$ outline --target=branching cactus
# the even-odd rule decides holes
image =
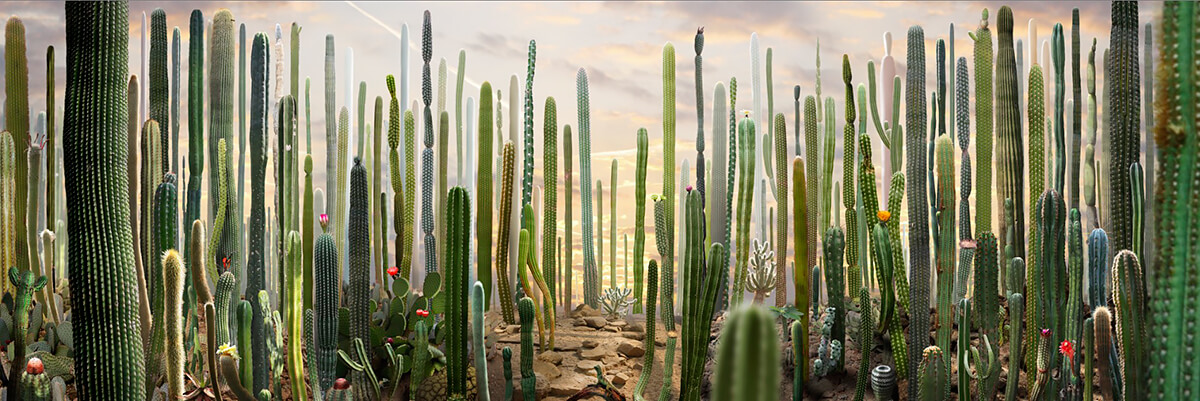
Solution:
[[[780,345],[772,316],[766,309],[760,306],[746,305],[732,312],[721,332],[716,358],[716,374],[712,380],[714,387],[713,401],[742,400],[779,400],[778,394]]]
[[[710,336],[717,293],[721,272],[727,270],[728,259],[722,244],[713,244],[705,256],[704,217],[701,195],[698,191],[690,190],[686,193],[685,220],[685,245],[686,249],[684,267],[688,273],[683,283],[683,357],[681,381],[682,399],[699,401],[701,397],[702,380]]]
[[[895,274],[892,244],[884,227],[890,220],[890,213],[885,211],[877,213],[881,222],[874,227],[872,241],[880,243],[873,252],[875,265],[878,272],[880,284],[880,295],[879,328],[890,331],[890,338],[894,363],[902,377],[907,373],[907,361],[906,342],[899,316],[896,312],[895,304],[896,294],[892,281]],[[901,180],[899,187],[903,187]]]
[[[74,72],[67,79],[64,113],[63,158],[66,191],[74,195],[67,198],[67,220],[75,223],[68,225],[70,255],[76,255],[75,268],[69,270],[72,293],[89,300],[78,305],[75,311],[77,338],[75,353],[79,366],[109,368],[84,368],[77,371],[77,384],[95,396],[116,399],[134,399],[144,397],[145,387],[142,344],[138,330],[112,330],[112,327],[138,327],[138,311],[132,247],[127,216],[127,193],[125,125],[128,111],[123,102],[128,69],[128,4],[124,2],[109,3],[70,3],[65,6],[67,47],[92,55],[84,58],[73,52],[67,61],[67,69]],[[97,214],[102,206],[111,209],[115,218],[103,218]],[[6,113],[11,121],[24,114]],[[18,46],[7,46],[6,51],[13,52]]]
[[[834,371],[839,359],[840,361],[843,348],[841,341],[831,339],[832,331],[837,313],[835,309],[831,307],[826,309],[821,320],[820,339],[817,356],[812,362],[813,372],[816,377],[823,377]]]
[[[918,228],[909,233],[909,262],[912,285],[910,289],[910,340],[908,349],[909,359],[909,383],[917,383],[917,354],[922,353],[928,344],[925,335],[929,330],[929,315],[925,312],[929,304],[929,266],[928,231],[919,228],[928,227],[927,191],[925,170],[927,149],[925,99],[923,93],[925,86],[924,59],[924,32],[920,26],[912,26],[908,34],[908,69],[905,95],[907,104],[906,129],[909,133],[906,145],[908,156],[906,167],[906,175],[910,181],[907,186],[909,217],[909,226]],[[919,386],[910,385],[908,393],[909,399],[917,399]],[[979,208],[980,214],[987,209]]]
[[[513,314],[513,297],[510,287],[508,269],[508,255],[510,251],[510,231],[506,228],[511,225],[512,209],[512,197],[515,156],[515,146],[510,142],[505,142],[503,146],[503,167],[501,171],[502,179],[500,195],[500,223],[498,230],[499,241],[496,259],[496,277],[503,319],[508,324],[516,324]]]

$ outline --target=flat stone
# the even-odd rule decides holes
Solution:
[[[571,313],[571,317],[575,317],[576,318],[581,317],[596,316],[600,316],[603,314],[601,312],[585,304],[581,304]]]
[[[601,316],[587,316],[582,319],[586,322],[586,326],[599,329],[605,327],[608,323],[607,319]]]
[[[558,364],[562,362],[564,356],[560,353],[555,351],[546,351],[537,355],[536,358],[538,360],[543,361],[554,364]]]
[[[629,381],[629,374],[625,372],[619,372],[612,376],[611,383],[617,386],[622,386]]]
[[[596,340],[590,339],[586,339],[582,341],[582,347],[588,349],[595,348],[599,346],[599,342]]]
[[[632,322],[628,326],[624,328],[625,331],[640,332],[645,333],[645,324],[641,322]]]
[[[542,378],[554,379],[562,375],[556,364],[540,360],[541,359],[535,359],[534,364],[534,370],[540,380]]]
[[[620,332],[621,329],[619,327],[611,326],[604,326],[602,330],[605,331],[609,332],[616,333]]]
[[[640,343],[629,341],[623,341],[617,346],[617,351],[626,356],[636,358],[645,355],[645,350],[642,344]]]
[[[605,356],[601,360],[606,368],[616,367],[622,363],[625,359],[618,354],[613,354]]]
[[[594,376],[587,376],[575,373],[568,373],[549,383],[550,389],[550,396],[563,397],[568,397],[573,395],[585,387],[595,382]]]
[[[581,358],[588,359],[598,360],[603,358],[608,355],[614,355],[617,350],[617,344],[612,342],[607,342],[592,348],[583,350],[580,354]]]
[[[621,319],[617,319],[610,322],[609,324],[616,327],[624,327],[628,325],[628,324],[625,320]]]
[[[594,372],[594,367],[602,365],[602,363],[598,361],[584,359],[586,360],[581,360],[575,365],[578,372],[589,373]]]
[[[620,333],[622,337],[634,340],[640,341],[644,340],[645,334],[640,332],[624,331]]]

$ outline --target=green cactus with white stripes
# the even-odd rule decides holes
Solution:
[[[63,160],[66,192],[74,195],[67,197],[67,220],[74,222],[69,227],[69,253],[76,256],[74,266],[68,273],[74,294],[92,294],[86,302],[75,306],[76,330],[75,356],[80,366],[110,366],[106,369],[81,369],[77,371],[77,384],[96,396],[114,399],[132,399],[144,397],[145,385],[142,344],[139,330],[112,330],[112,326],[139,328],[138,305],[130,228],[128,210],[125,142],[127,115],[124,81],[128,78],[128,2],[107,3],[66,3],[65,8],[67,46],[82,52],[67,60],[68,75],[64,107]],[[107,205],[116,218],[99,218],[97,205]],[[8,112],[10,125],[21,114]],[[19,46],[7,46],[6,51],[13,52]],[[8,273],[11,278],[18,271],[10,269]]]

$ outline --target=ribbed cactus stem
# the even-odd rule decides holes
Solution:
[[[655,360],[654,355],[656,346],[655,342],[656,328],[656,303],[658,292],[658,269],[656,260],[650,259],[647,271],[646,283],[645,320],[646,334],[644,340],[645,353],[643,357],[643,368],[634,392],[635,401],[643,401],[642,395],[654,371]]]
[[[521,384],[523,399],[536,400],[536,378],[533,368],[534,351],[533,346],[532,332],[534,324],[534,304],[532,299],[528,297],[522,297],[518,303],[518,307],[521,319],[521,359],[520,364]]]
[[[676,166],[675,162],[676,140],[675,130],[676,126],[675,47],[669,42],[663,46],[662,59],[663,107],[662,119],[663,133],[663,186],[665,226],[670,228],[665,232],[667,236],[665,246],[666,252],[662,253],[662,268],[665,273],[674,274],[675,236],[675,228]],[[660,301],[665,305],[674,303],[673,297],[665,297]],[[667,283],[659,283],[665,287]]]
[[[317,376],[320,380],[319,387],[313,384],[314,392],[324,393],[333,383],[336,373],[338,333],[338,300],[337,295],[340,277],[337,273],[338,254],[333,237],[327,232],[317,238],[314,247],[314,286],[316,293],[314,299],[314,310],[317,324],[313,329],[315,333],[317,353]]]
[[[508,257],[510,250],[510,231],[506,228],[511,226],[512,209],[513,177],[515,158],[515,145],[511,142],[505,142],[502,151],[503,167],[500,172],[501,176],[500,207],[500,222],[498,230],[499,239],[496,260],[496,278],[502,314],[505,322],[509,324],[516,324],[513,313],[513,305],[514,301],[509,281],[509,274]]]
[[[1010,327],[1009,337],[1011,340],[1010,344],[1008,372],[1019,372],[1021,364],[1023,331],[1022,326],[1025,322],[1024,315],[1024,297],[1020,292],[1015,292],[1008,296]],[[1009,373],[1015,375],[1008,379],[1005,391],[1005,401],[1011,401],[1016,400],[1018,386],[1021,381],[1016,378],[1017,373]]]
[[[788,216],[787,210],[788,204],[788,169],[786,120],[782,112],[774,115],[774,151],[775,165],[770,167],[774,168],[776,206],[780,211],[776,216],[775,256],[776,260],[775,302],[777,307],[785,306],[788,297],[787,280]],[[794,295],[798,299],[804,298],[797,291]],[[795,277],[805,277],[804,273]]]
[[[29,149],[31,136],[29,117],[28,68],[26,54],[25,24],[18,16],[11,16],[5,27],[5,92],[6,96],[5,109],[5,128],[12,137],[16,146],[15,195],[15,216],[25,216],[29,204],[21,201],[27,199],[29,169],[28,160],[24,157]],[[17,249],[15,266],[21,270],[29,270],[31,254]],[[17,223],[15,240],[18,247],[27,243],[27,237],[32,234],[26,227]]]
[[[591,164],[590,115],[587,73],[584,69],[579,69],[576,77],[577,91],[580,167],[581,172],[580,187],[582,206],[583,228],[582,234],[584,259],[584,303],[595,309],[599,308],[599,271],[596,263],[595,250],[593,243],[593,226]],[[664,267],[668,266],[664,261]]]
[[[753,177],[756,159],[754,155],[756,144],[755,126],[753,120],[744,116],[738,124],[738,131],[739,147],[745,155],[738,163],[738,176],[748,178],[738,181],[737,237],[735,249],[739,249],[735,280],[733,290],[730,294],[730,306],[736,305],[742,302],[745,292],[748,269],[748,261],[750,245],[750,221],[753,202],[753,191],[754,181],[748,177]],[[665,197],[670,198],[670,194]]]
[[[860,354],[866,357],[861,358],[855,388],[855,400],[862,400],[866,390],[871,367],[870,356],[871,350],[874,346],[873,339],[873,333],[874,323],[872,317],[873,314],[870,296],[867,288],[864,287],[859,289],[859,303],[862,309],[858,327],[859,349]]]
[[[721,331],[718,350],[715,358],[717,366],[715,376],[712,380],[714,386],[712,400],[717,401],[746,400],[779,400],[778,392],[780,347],[772,315],[763,307],[748,304],[732,312]]]
[[[635,183],[635,201],[634,258],[634,286],[635,302],[633,308],[633,314],[642,312],[643,298],[648,297],[654,299],[657,295],[657,285],[648,288],[643,291],[643,281],[648,280],[655,284],[657,280],[656,273],[649,273],[649,276],[645,276],[642,270],[646,237],[645,233],[646,191],[646,178],[648,163],[648,134],[646,128],[640,128],[637,132],[637,145]],[[648,304],[647,315],[653,315],[655,312],[653,300]],[[723,187],[718,184],[714,185],[714,191],[723,191]],[[720,182],[725,177],[718,177],[714,182]],[[640,396],[641,392],[635,392],[635,396]],[[652,265],[656,265],[656,261],[651,260]]]
[[[476,377],[488,378],[486,355],[487,350],[484,326],[485,294],[483,284],[477,280],[471,288],[471,315],[472,359],[476,372]],[[481,401],[490,401],[489,386],[489,380],[478,380],[477,392]]]
[[[936,214],[936,229],[934,233],[934,241],[936,250],[938,327],[936,338],[939,348],[949,350],[952,338],[953,314],[951,310],[956,300],[952,299],[955,270],[958,266],[955,259],[959,246],[956,240],[955,209],[955,193],[953,147],[950,135],[939,135],[935,141],[934,157],[936,166],[936,199],[934,210]]]
[[[1147,368],[1146,321],[1144,316],[1146,312],[1143,271],[1135,254],[1128,250],[1121,250],[1114,259],[1112,275],[1112,298],[1116,314],[1116,326],[1120,356],[1120,371],[1122,375],[1122,398],[1133,399],[1145,393],[1146,380],[1144,376]]]
[[[109,3],[69,3],[65,5],[67,47],[81,51],[69,53],[66,65],[69,71],[64,107],[63,158],[66,192],[74,195],[67,198],[67,220],[75,223],[68,225],[69,254],[78,256],[74,268],[69,270],[72,293],[89,301],[75,305],[74,315],[79,342],[75,343],[75,356],[80,366],[110,366],[105,369],[79,369],[76,383],[93,394],[114,399],[134,399],[144,397],[143,353],[139,330],[111,330],[115,327],[137,328],[139,321],[132,249],[128,216],[125,126],[128,112],[123,100],[128,70],[128,4],[124,2]],[[96,216],[101,206],[113,211],[107,219]],[[7,113],[10,121],[23,114]],[[14,52],[17,46],[7,46],[6,51]],[[17,61],[6,56],[7,63]]]
[[[822,241],[824,248],[824,264],[826,268],[826,290],[828,294],[828,303],[835,313],[834,321],[830,335],[831,341],[836,341],[840,344],[845,344],[845,287],[843,271],[843,250],[846,245],[843,232],[841,228],[834,226],[827,230]],[[834,367],[841,367],[845,356],[839,353]]]
[[[447,250],[445,292],[447,309],[445,323],[447,327],[446,335],[448,391],[452,396],[465,396],[467,391],[467,376],[468,356],[466,351],[467,335],[467,304],[468,300],[467,285],[469,270],[470,199],[464,187],[456,187],[448,193],[447,242]]]
[[[805,159],[796,155],[792,162],[792,189],[794,197],[791,214],[794,221],[793,245],[794,249],[793,274],[794,282],[795,308],[805,314],[803,318],[792,324],[793,342],[799,341],[793,347],[800,351],[796,353],[796,382],[802,384],[808,377],[808,332],[810,317],[807,313],[817,302],[811,302],[812,286],[814,282],[810,281],[810,268],[816,264],[810,264],[809,260],[816,255],[815,243],[810,243],[815,235],[808,231],[813,221],[806,207],[815,196],[810,198],[806,190]]]
[[[165,328],[166,354],[166,377],[168,385],[167,397],[180,398],[183,393],[184,358],[183,335],[183,293],[185,269],[180,255],[175,250],[168,250],[160,260],[164,275],[164,299],[163,320]]]
[[[543,140],[543,182],[544,204],[542,220],[542,262],[543,276],[550,292],[550,305],[555,305],[554,299],[559,289],[555,284],[556,277],[555,270],[556,249],[553,245],[558,234],[557,205],[557,156],[558,152],[557,139],[558,132],[557,121],[556,102],[553,97],[547,97],[544,107]]]
[[[912,26],[908,33],[908,68],[905,94],[907,110],[905,127],[909,134],[905,145],[908,155],[906,166],[909,221],[909,227],[928,227],[926,173],[926,129],[924,55],[924,32],[920,26]],[[909,262],[911,279],[910,296],[910,340],[908,348],[909,360],[908,383],[917,383],[918,361],[917,355],[922,353],[928,344],[923,333],[929,333],[929,315],[925,312],[929,304],[929,265],[928,232],[922,228],[909,232]],[[919,386],[910,384],[908,394],[909,399],[917,399]],[[980,214],[987,209],[978,208]]]
[[[564,196],[565,222],[564,227],[573,227],[573,205],[572,200],[574,189],[572,179],[572,135],[571,128],[568,123],[563,129],[564,177]],[[572,295],[573,291],[574,276],[573,251],[563,252],[564,256],[563,267],[563,274],[560,275],[563,284],[563,289],[564,310],[572,310],[571,305],[573,301]],[[573,228],[565,230],[563,241],[567,244],[573,244]]]

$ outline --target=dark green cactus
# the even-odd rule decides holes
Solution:
[[[550,292],[550,304],[553,305],[558,289],[555,283],[556,278],[555,269],[556,249],[553,245],[557,236],[557,184],[558,180],[557,171],[557,138],[558,132],[557,123],[556,102],[553,97],[548,97],[545,102],[544,110],[543,137],[544,142],[543,155],[543,189],[544,197],[543,201],[542,232],[542,260],[543,276]]]
[[[483,284],[477,280],[471,288],[471,331],[473,356],[472,360],[478,377],[487,378],[487,361],[485,356],[487,351],[484,326],[485,294]],[[483,401],[490,401],[489,388],[489,380],[477,380],[479,399]]]
[[[346,302],[350,310],[349,338],[369,341],[371,337],[369,331],[372,309],[370,305],[370,257],[369,228],[370,220],[368,207],[367,170],[356,156],[350,175],[349,209],[347,231],[349,247],[349,272],[350,282],[346,289]],[[353,387],[365,390],[367,386],[364,375],[356,373],[351,374]],[[366,354],[368,360],[371,354],[369,347]]]
[[[1117,2],[1112,4],[1111,44],[1113,69],[1111,77],[1122,77],[1118,79],[1108,79],[1112,92],[1112,112],[1109,125],[1111,129],[1107,131],[1105,147],[1111,150],[1110,155],[1111,182],[1110,186],[1111,194],[1107,199],[1111,204],[1112,228],[1109,232],[1113,250],[1133,249],[1134,225],[1132,187],[1128,174],[1124,174],[1130,165],[1140,160],[1140,105],[1138,49],[1138,4]],[[1136,390],[1142,390],[1141,384],[1127,382]],[[1126,390],[1126,394],[1145,394],[1137,391],[1131,393]]]
[[[534,107],[533,88],[536,58],[536,44],[535,40],[530,40],[528,47],[526,83],[524,97],[524,146],[522,190],[522,205],[532,203],[532,198],[534,175]],[[532,231],[534,227],[525,227]]]
[[[231,315],[231,311],[235,311],[233,307],[236,303],[233,297],[238,285],[236,278],[232,272],[227,271],[222,273],[216,285],[215,302],[217,313],[217,320],[214,328],[217,337],[218,345],[227,344],[235,344],[236,339],[231,337],[230,327],[236,323],[236,317]]]
[[[571,310],[574,274],[573,251],[563,252],[565,257],[563,264],[563,274],[560,275],[563,285],[562,297],[564,301],[565,310]],[[564,175],[564,188],[573,188],[572,177],[572,138],[570,125],[566,124],[563,131]],[[564,190],[565,227],[573,227],[573,206],[572,199],[574,190]],[[566,229],[564,235],[565,244],[573,244],[573,229]]]
[[[949,372],[943,351],[935,346],[929,346],[923,350],[923,357],[919,365],[918,380],[914,382],[917,394],[917,400],[928,401],[944,400],[948,396],[949,384]]]
[[[1028,81],[1028,100],[1027,104],[1029,121],[1029,159],[1028,174],[1030,179],[1029,184],[1029,209],[1030,223],[1036,227],[1039,223],[1039,215],[1037,211],[1037,199],[1044,192],[1045,176],[1045,146],[1044,127],[1040,122],[1045,121],[1043,76],[1041,66],[1035,64],[1031,66]],[[1041,243],[1038,230],[1034,229],[1028,233],[1029,245],[1029,251],[1025,258],[1028,271],[1035,272],[1039,271],[1041,253],[1040,249]],[[1036,347],[1035,332],[1036,328],[1031,325],[1026,336],[1028,342],[1026,346],[1031,348]],[[1027,315],[1031,317],[1036,316],[1039,302],[1029,302]],[[1029,288],[1033,288],[1033,281],[1037,275],[1031,274],[1027,276]],[[1018,287],[1012,291],[1019,291]]]
[[[532,332],[534,324],[534,307],[533,300],[528,297],[522,297],[518,303],[521,320],[521,360],[520,362],[521,384],[523,399],[536,400],[536,377],[534,373],[533,366],[534,352],[533,347]]]
[[[659,309],[659,317],[663,322],[668,335],[664,367],[664,383],[659,397],[659,401],[665,401],[670,398],[670,394],[672,390],[671,378],[677,337],[674,315],[674,278],[673,269],[665,268],[660,272],[659,284],[661,293],[660,298],[662,302]],[[665,224],[665,205],[664,196],[652,195],[651,199],[654,205],[655,233],[656,243],[660,256],[667,257],[666,249],[667,245],[668,232],[674,230]]]
[[[1058,344],[1060,339],[1065,338],[1064,311],[1066,304],[1066,292],[1065,237],[1066,219],[1065,204],[1060,194],[1051,188],[1045,192],[1039,200],[1037,209],[1039,238],[1042,242],[1039,248],[1041,264],[1030,269],[1028,276],[1033,276],[1036,282],[1032,287],[1038,297],[1037,301],[1039,305],[1033,316],[1033,326],[1050,330],[1048,334],[1043,334],[1051,344]],[[1046,366],[1058,367],[1061,359],[1057,352],[1046,356]],[[1056,379],[1051,382],[1046,390],[1053,394],[1057,392],[1059,381]],[[1038,360],[1039,367],[1043,362]]]
[[[237,375],[226,375],[226,382],[232,386],[231,382],[233,378],[238,378],[242,384],[252,387],[254,382],[253,363],[254,357],[251,346],[253,330],[251,328],[251,323],[253,319],[252,304],[247,300],[242,300],[238,302],[236,309],[238,332],[239,338],[238,343],[244,345],[237,349],[238,360],[242,361],[239,367]]]
[[[997,238],[990,232],[984,232],[979,235],[976,245],[974,264],[974,307],[975,323],[979,332],[987,335],[992,338],[1000,338],[1000,323],[997,315],[1000,308],[997,301],[998,294],[998,270],[999,264]]]
[[[683,283],[683,340],[681,386],[682,391],[681,398],[687,400],[699,400],[702,379],[707,353],[713,313],[715,309],[716,294],[720,280],[720,273],[727,269],[728,259],[725,255],[724,246],[720,244],[713,244],[706,256],[704,250],[704,235],[702,197],[699,192],[693,190],[686,193],[685,220],[685,238],[686,256],[683,267],[688,273]]]
[[[200,193],[203,179],[204,159],[203,125],[204,103],[204,41],[189,41],[188,94],[188,175],[189,179],[185,207],[185,221],[193,221],[200,218]],[[190,17],[190,37],[204,37],[205,21],[201,10],[193,10]],[[218,263],[210,258],[208,262],[210,279],[216,283]],[[185,239],[185,243],[191,244],[190,237]],[[219,231],[214,224],[213,231]]]
[[[1018,292],[1014,292],[1007,297],[1010,314],[1009,317],[1010,330],[1009,334],[1010,344],[1008,371],[1010,375],[1007,381],[1005,392],[1005,401],[1012,401],[1016,400],[1018,384],[1021,382],[1018,379],[1023,353],[1022,348],[1023,330],[1022,325],[1025,324],[1024,313],[1024,298],[1022,294]]]
[[[1083,245],[1081,216],[1077,208],[1072,208],[1069,213],[1068,232],[1067,230],[1068,259],[1065,270],[1060,278],[1064,283],[1059,285],[1061,289],[1065,285],[1067,290],[1063,313],[1063,339],[1077,346],[1082,343],[1082,328],[1081,324],[1084,318],[1083,303]],[[1081,390],[1078,374],[1079,368],[1077,363],[1081,358],[1063,358],[1061,371],[1067,372],[1067,382],[1063,387],[1068,390],[1077,392]]]
[[[101,398],[132,399],[144,397],[145,382],[136,290],[136,275],[130,233],[126,168],[126,108],[124,83],[128,76],[128,2],[108,3],[69,3],[65,5],[67,46],[75,50],[67,58],[68,75],[64,108],[63,159],[66,192],[74,195],[67,197],[67,220],[74,222],[68,226],[68,253],[78,258],[69,272],[72,293],[89,300],[76,305],[72,313],[79,341],[75,343],[75,356],[80,366],[111,366],[106,369],[79,369],[76,384]],[[106,219],[96,217],[101,204],[113,211]],[[10,123],[23,114],[7,113]],[[14,52],[18,46],[7,46],[7,51]],[[134,328],[113,331],[112,327]]]
[[[208,105],[209,119],[208,152],[209,164],[216,166],[220,162],[218,145],[221,139],[226,139],[227,145],[224,153],[225,161],[233,167],[235,158],[233,151],[234,135],[234,103],[233,99],[235,80],[235,47],[233,15],[227,10],[221,9],[213,16],[209,53],[212,58],[209,63],[209,85],[208,92],[211,96]],[[217,232],[216,218],[221,212],[227,217],[222,220],[221,231],[227,235],[221,236],[220,242],[209,247],[215,256],[214,262],[228,258],[236,273],[237,266],[243,259],[239,256],[241,235],[232,235],[232,233],[241,233],[241,219],[232,218],[233,213],[224,210],[239,211],[239,199],[233,195],[235,178],[229,166],[224,178],[218,177],[218,168],[209,169],[209,201],[224,202],[221,208],[210,208],[214,236]],[[226,193],[221,193],[218,180],[222,180],[226,189]],[[266,74],[266,60],[263,60],[262,72]],[[263,83],[263,95],[265,100],[265,77]],[[266,58],[265,49],[260,55]]]
[[[333,383],[336,373],[336,354],[338,339],[338,290],[340,279],[337,272],[338,254],[333,237],[327,232],[317,238],[314,247],[314,286],[315,290],[314,305],[316,324],[313,329],[315,333],[317,354],[316,363],[317,369],[315,373],[320,380],[319,387],[314,383],[314,392],[326,392]]]
[[[467,341],[467,313],[468,291],[467,282],[470,268],[468,255],[470,243],[470,200],[466,190],[462,187],[454,187],[448,195],[449,207],[448,211],[446,276],[445,286],[446,296],[446,345],[448,365],[447,369],[449,392],[452,396],[456,395],[465,396],[467,389],[467,375],[468,357],[466,349]]]
[[[424,106],[422,118],[423,126],[423,141],[425,148],[422,152],[422,195],[421,230],[423,234],[423,239],[425,255],[425,273],[437,272],[437,254],[433,230],[434,226],[433,217],[433,173],[434,115],[431,110],[432,98],[432,89],[431,72],[429,64],[432,57],[432,25],[430,12],[426,9],[423,16],[422,35],[422,102]]]
[[[979,27],[973,34],[969,34],[974,41],[974,70],[973,68],[976,105],[975,109],[976,143],[976,162],[979,167],[976,177],[975,193],[976,197],[976,211],[975,228],[979,233],[991,230],[992,215],[991,201],[993,190],[991,169],[983,166],[992,166],[993,140],[993,43],[988,23],[988,11],[984,8]]]
[[[645,353],[643,357],[643,368],[634,392],[635,401],[643,401],[642,395],[653,373],[655,363],[654,354],[656,346],[655,342],[656,328],[656,302],[658,293],[657,260],[651,259],[647,270],[645,312],[645,334],[644,343]]]
[[[843,231],[837,226],[828,228],[822,242],[824,249],[824,264],[826,268],[826,290],[828,294],[828,304],[835,312],[834,321],[831,332],[831,340],[845,345],[845,286],[843,272],[843,250],[846,245]],[[845,357],[839,353],[834,368],[841,367]]]
[[[1064,194],[1066,161],[1065,153],[1066,151],[1064,119],[1065,83],[1064,71],[1065,67],[1065,40],[1061,23],[1056,23],[1053,28],[1050,42],[1055,82],[1055,107],[1053,119],[1055,152],[1052,182],[1056,191]],[[1030,122],[1041,122],[1031,118]]]
[[[927,227],[929,218],[927,206],[926,165],[927,144],[926,133],[926,111],[924,92],[925,84],[924,61],[924,32],[920,26],[912,26],[908,33],[908,65],[905,96],[907,107],[905,129],[908,133],[906,148],[908,155],[906,166],[908,208],[910,227]],[[918,362],[917,355],[923,352],[928,344],[926,334],[929,330],[929,315],[924,312],[929,304],[929,265],[928,232],[922,228],[909,232],[909,264],[912,284],[910,288],[910,328],[908,382],[917,384]],[[917,399],[919,386],[909,385],[908,398]],[[987,209],[979,208],[980,213]]]
[[[265,253],[265,234],[266,214],[264,209],[265,193],[267,116],[268,70],[269,62],[267,48],[269,39],[265,33],[257,33],[254,39],[251,53],[251,103],[250,126],[251,202],[248,234],[249,256],[247,264],[246,298],[250,300],[254,314],[250,329],[258,334],[253,337],[253,343],[242,344],[243,347],[250,346],[254,355],[254,391],[267,389],[269,364],[266,346],[266,338],[262,333],[265,317],[261,312],[262,308],[256,294],[266,288]],[[228,231],[235,234],[241,231]],[[228,235],[234,237],[239,235]]]
[[[1146,385],[1145,374],[1147,370],[1147,341],[1146,312],[1143,272],[1135,254],[1128,250],[1120,250],[1114,260],[1112,275],[1112,298],[1116,313],[1116,324],[1120,355],[1120,371],[1122,375],[1122,399],[1135,399],[1146,393]]]
[[[862,308],[859,321],[858,336],[857,334],[860,355],[865,356],[861,359],[856,382],[854,400],[862,400],[866,390],[871,367],[870,354],[874,345],[873,340],[873,331],[874,323],[872,318],[873,314],[870,296],[867,288],[864,287],[859,289],[859,302]]]
[[[1197,321],[1195,283],[1198,265],[1190,260],[1195,252],[1188,249],[1195,243],[1191,238],[1197,230],[1192,218],[1195,214],[1194,180],[1197,151],[1195,116],[1196,112],[1194,88],[1196,77],[1194,38],[1200,26],[1195,23],[1196,8],[1193,2],[1169,2],[1164,5],[1158,52],[1157,72],[1154,78],[1156,86],[1154,133],[1161,157],[1158,165],[1153,209],[1155,223],[1152,235],[1157,239],[1153,269],[1153,292],[1150,321],[1149,384],[1150,398],[1163,399],[1195,397],[1200,392],[1194,374],[1189,374],[1187,369],[1199,366],[1194,347],[1188,343]],[[1101,320],[1096,316],[1096,339],[1097,356],[1108,351],[1101,342]],[[1114,275],[1114,296],[1121,292],[1116,280],[1125,278]],[[1099,359],[1101,372],[1106,368],[1105,359]],[[1122,33],[1128,36],[1127,23],[1122,23]],[[1123,319],[1122,311],[1118,309],[1118,318]]]
[[[159,138],[156,138],[165,154],[170,147],[169,136],[169,129],[171,125],[169,110],[169,84],[167,66],[167,35],[166,12],[161,8],[157,8],[151,12],[150,28],[151,34],[150,40],[149,61],[150,68],[148,80],[149,92],[149,118],[157,121],[163,128]],[[161,166],[162,171],[170,171],[170,157],[162,157]]]
[[[1015,63],[1015,53],[1013,49],[1013,17],[1011,9],[1006,6],[1001,8],[998,17],[998,48],[996,66],[997,134],[1000,146],[997,152],[999,169],[998,192],[1001,199],[1012,199],[1014,203],[1014,227],[1001,226],[1002,249],[1010,242],[1008,236],[1011,229],[1011,243],[1018,245],[1014,247],[1014,256],[1025,258],[1026,250],[1019,244],[1025,244],[1025,224],[1024,169],[1021,116],[1019,110],[1017,75]]]
[[[701,208],[707,211],[707,191],[705,178],[706,174],[706,167],[704,153],[705,149],[704,132],[704,109],[703,60],[701,55],[704,45],[703,27],[699,27],[694,38],[694,49],[696,54],[694,58],[695,70],[694,78],[695,82],[697,121],[697,134],[696,145],[697,153],[696,188],[701,192]],[[716,104],[721,104],[722,100],[718,98]],[[707,229],[702,234],[707,237]]]
[[[502,150],[503,167],[500,172],[502,181],[500,195],[500,223],[498,230],[499,235],[496,269],[496,278],[502,315],[506,324],[516,324],[513,314],[513,297],[509,281],[508,255],[510,251],[510,231],[506,228],[511,226],[512,208],[512,197],[515,156],[515,146],[510,142],[505,142]]]
[[[503,376],[505,381],[504,400],[509,401],[513,399],[514,392],[513,379],[513,374],[511,365],[512,351],[510,347],[506,346],[502,349],[503,363]]]
[[[5,39],[5,92],[6,96],[5,107],[5,128],[12,137],[16,146],[15,197],[15,216],[26,216],[28,203],[22,201],[27,198],[29,169],[28,161],[24,156],[28,151],[31,137],[29,118],[30,114],[28,100],[28,70],[26,54],[25,25],[19,17],[13,15],[6,24]],[[31,234],[26,227],[18,222],[16,226],[15,243],[19,246],[16,255],[16,267],[22,271],[30,269],[30,254],[20,251],[20,246],[28,243],[27,238]]]
[[[846,223],[846,245],[847,281],[851,292],[859,288],[861,280],[859,258],[860,249],[858,245],[859,239],[858,225],[867,223],[858,221],[855,206],[857,181],[855,177],[856,147],[856,137],[854,123],[856,116],[851,70],[848,55],[843,55],[843,81],[845,88],[845,102],[846,106],[842,162],[843,160],[842,201],[845,207]],[[857,303],[857,298],[852,297],[852,303]],[[831,120],[826,124],[835,124]],[[866,237],[860,240],[866,241]]]
[[[722,330],[716,357],[716,372],[712,382],[714,386],[712,400],[717,401],[742,400],[779,400],[778,392],[780,347],[773,317],[764,307],[748,304],[730,313]]]

